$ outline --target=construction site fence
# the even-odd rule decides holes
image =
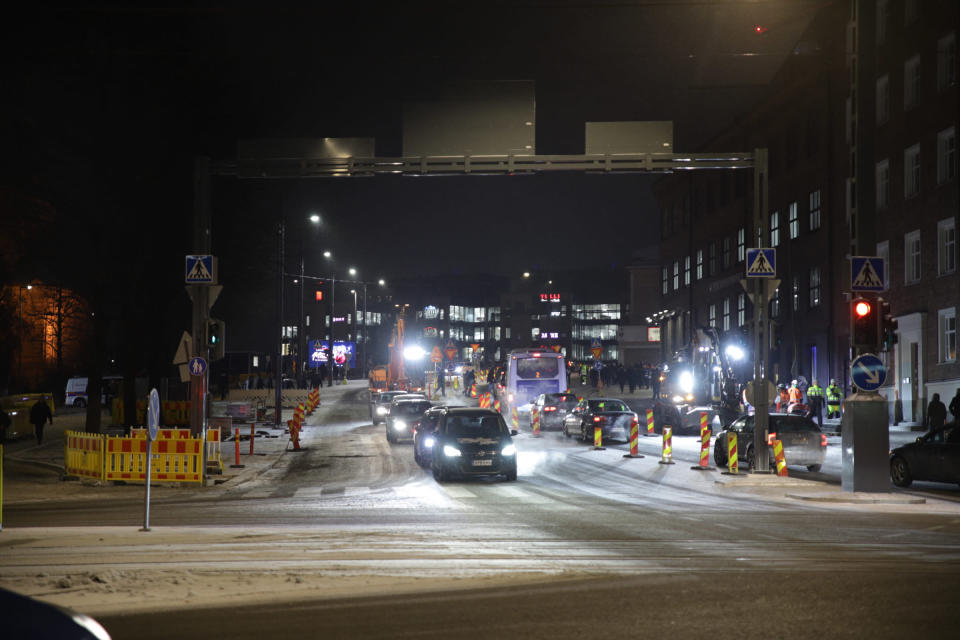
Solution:
[[[148,440],[145,429],[136,428],[131,430],[131,435],[115,437],[108,435],[69,431],[65,434],[65,470],[67,475],[104,481],[146,482],[146,460]],[[202,483],[204,476],[203,439],[191,437],[189,430],[177,429],[161,429],[151,448],[151,481],[187,483]],[[208,459],[214,451],[216,463],[222,465],[220,457],[220,429],[208,430]]]

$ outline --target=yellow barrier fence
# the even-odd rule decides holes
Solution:
[[[67,474],[106,481],[146,481],[146,456],[147,440],[143,429],[136,429],[130,437],[109,437],[104,435],[70,431],[66,432],[65,466]],[[203,462],[202,439],[189,437],[189,430],[163,430],[166,434],[153,442],[152,451],[151,480],[166,482],[203,482]],[[217,436],[217,458],[219,461],[219,437]]]
[[[103,436],[99,434],[93,434],[84,432],[66,431],[65,446],[65,470],[68,475],[101,480],[103,475]]]

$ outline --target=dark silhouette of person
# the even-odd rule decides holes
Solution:
[[[939,393],[934,393],[932,399],[927,408],[927,419],[931,441],[944,442],[944,431],[947,411],[946,407],[940,400]]]
[[[38,446],[42,443],[44,427],[48,420],[52,425],[52,413],[46,399],[46,396],[42,396],[32,407],[30,413],[30,421],[34,426]]]

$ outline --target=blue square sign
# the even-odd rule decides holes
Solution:
[[[875,256],[852,256],[851,261],[851,291],[882,291],[886,289],[884,272],[885,272],[884,258]]]
[[[213,283],[213,255],[186,255],[186,262],[185,282],[188,284]]]
[[[746,278],[772,278],[776,276],[776,249],[770,248],[748,248],[746,258]]]

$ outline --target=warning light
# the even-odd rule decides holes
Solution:
[[[753,29],[756,34],[763,34],[767,32],[768,28],[762,25],[758,24],[756,24]]]
[[[316,301],[319,302],[323,300],[323,291],[321,290],[316,290],[315,295]]]
[[[871,311],[871,307],[870,303],[866,301],[861,300],[856,303],[854,309],[857,316],[861,318],[868,315]]]
[[[863,298],[858,298],[852,301],[852,345],[865,349],[874,350],[879,346],[879,333],[880,325],[873,301]]]

